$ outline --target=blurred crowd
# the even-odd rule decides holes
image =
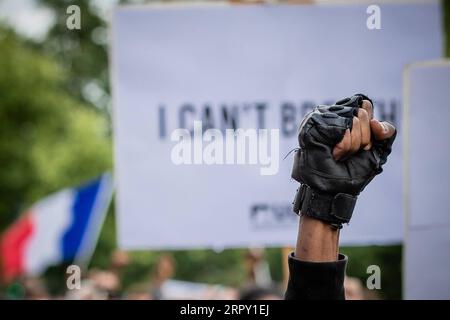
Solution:
[[[54,299],[59,300],[63,299],[76,300],[163,300],[172,299],[211,300],[215,299],[226,300],[275,300],[282,299],[285,283],[277,283],[272,280],[269,265],[265,258],[264,249],[252,248],[245,253],[242,260],[246,274],[245,281],[240,288],[202,283],[184,281],[175,279],[176,264],[175,260],[171,254],[160,254],[150,276],[150,280],[124,289],[122,282],[123,271],[130,265],[130,257],[127,252],[118,250],[112,254],[110,267],[104,270],[96,269],[91,269],[80,277],[80,284],[77,288],[67,289],[65,293],[58,295],[51,295],[42,278],[21,277],[7,287],[2,299],[22,299],[39,300]],[[360,280],[356,278],[346,277],[345,282],[345,292],[347,300],[378,299],[370,291],[364,288]]]

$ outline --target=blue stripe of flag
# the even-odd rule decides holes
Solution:
[[[99,179],[75,189],[75,198],[71,213],[73,223],[65,233],[63,237],[62,247],[63,257],[65,261],[74,259],[76,257],[82,241],[86,234],[86,231],[93,213],[94,205],[96,201],[102,180]]]

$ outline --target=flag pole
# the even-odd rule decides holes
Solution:
[[[97,229],[89,230],[90,234],[88,233],[87,237],[84,238],[80,247],[80,250],[74,260],[74,264],[80,267],[81,271],[87,270],[93,255],[98,242],[99,237],[104,224],[114,191],[114,183],[111,174],[106,173],[102,175],[100,185],[100,195],[96,201],[96,204],[98,212],[95,216],[98,220],[94,225]]]

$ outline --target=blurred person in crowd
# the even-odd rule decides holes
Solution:
[[[112,271],[106,270],[91,270],[89,274],[88,278],[96,288],[100,291],[104,292],[107,296],[108,299],[116,299],[120,298],[121,281],[118,275]]]
[[[24,299],[33,300],[47,300],[51,298],[44,283],[43,282],[40,278],[30,277],[26,277],[23,279],[24,295]]]
[[[354,277],[350,277],[346,276],[344,280],[345,298],[347,300],[364,300],[365,298],[363,285],[359,279]]]
[[[168,280],[172,278],[175,273],[176,264],[174,259],[172,255],[168,254],[164,254],[159,256],[153,270],[152,279],[151,295],[158,300],[163,298],[161,290],[162,285]]]
[[[131,291],[125,295],[124,298],[128,300],[153,300],[151,295],[149,292],[143,291]]]
[[[246,282],[245,286],[255,286],[263,288],[268,288],[271,286],[272,282],[269,265],[265,258],[265,252],[264,248],[250,248],[245,254],[244,260],[245,264],[246,274]]]
[[[127,289],[127,291],[123,296],[124,299],[129,300],[153,300],[153,299],[152,295],[148,292],[148,284],[146,283],[139,283],[134,285]]]
[[[118,249],[113,252],[111,257],[110,268],[109,266],[110,277],[112,278],[114,277],[117,282],[117,286],[113,291],[109,291],[110,293],[110,298],[119,298],[123,294],[122,291],[123,290],[122,281],[126,268],[130,265],[130,257],[128,252]]]
[[[176,265],[173,256],[169,254],[164,254],[159,257],[153,270],[152,278],[151,295],[155,300],[170,299],[180,300],[184,299],[201,300],[209,300],[218,299],[229,300],[238,298],[238,291],[234,288],[217,285],[177,280],[173,279],[175,272]]]
[[[81,283],[80,289],[67,290],[65,297],[65,299],[70,300],[108,300],[108,293],[99,289],[93,281],[89,279],[84,279]]]
[[[119,277],[125,268],[129,266],[130,262],[130,258],[128,252],[121,250],[118,249],[113,252],[111,259],[111,262],[110,271],[116,273]]]
[[[236,289],[218,284],[211,284],[194,282],[171,279],[164,282],[161,286],[159,294],[161,295],[159,299],[178,300],[217,300],[215,299],[224,300],[233,300],[238,299],[240,293]]]
[[[113,252],[108,270],[93,269],[89,271],[81,283],[81,290],[68,290],[66,297],[69,299],[102,300],[107,299],[119,299],[122,295],[122,274],[124,269],[128,266],[130,261],[128,253],[120,250],[117,250]]]
[[[120,280],[118,276],[114,273],[110,271],[106,271],[97,269],[93,269],[88,272],[86,277],[82,280],[80,285],[80,289],[69,289],[67,290],[65,298],[71,300],[100,300],[115,299],[119,297],[118,292],[120,288]]]

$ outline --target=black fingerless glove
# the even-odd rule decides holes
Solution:
[[[294,212],[324,221],[336,228],[341,228],[342,224],[350,221],[358,195],[373,178],[382,171],[382,166],[386,162],[396,135],[395,133],[391,138],[381,141],[372,140],[372,148],[368,150],[361,150],[345,160],[336,161],[332,154],[333,148],[343,139],[346,129],[352,129],[353,117],[357,115],[358,110],[362,105],[363,100],[371,100],[362,94],[358,94],[348,98],[344,99],[331,106],[318,106],[304,118],[300,126],[298,139],[300,148],[294,155],[294,163],[292,173],[292,178],[301,183],[294,200],[293,207]]]

